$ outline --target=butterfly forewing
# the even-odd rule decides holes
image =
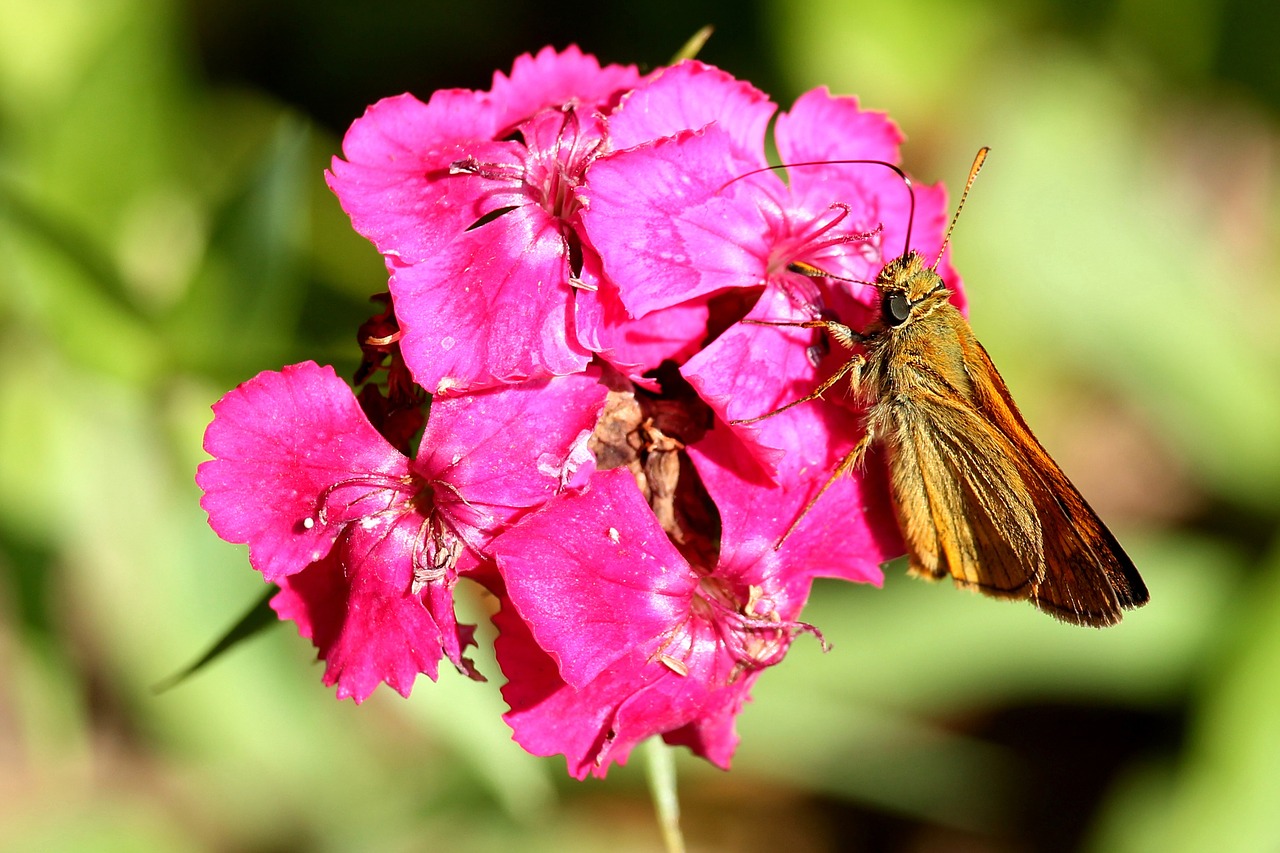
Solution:
[[[998,372],[960,314],[944,302],[910,323],[886,332],[871,348],[867,377],[874,400],[871,422],[880,435],[886,436],[896,511],[914,573],[935,577],[951,576],[959,585],[999,597],[1028,599],[1042,609],[1066,621],[1097,626],[1118,622],[1122,609],[1144,604],[1147,592],[1128,557],[1027,427]]]
[[[979,414],[988,427],[1006,438],[1024,492],[1032,500],[1042,533],[1044,560],[1047,570],[1043,578],[1032,585],[1029,597],[1040,608],[1067,621],[1090,625],[1109,625],[1120,620],[1121,610],[1141,606],[1149,595],[1135,567],[1108,529],[1028,428],[1001,377],[984,348],[970,335],[960,336]]]
[[[973,409],[926,399],[918,402],[906,432],[911,439],[892,454],[892,478],[900,523],[911,552],[913,570],[935,578],[950,575],[961,585],[1000,597],[1026,598],[1046,574],[1037,511],[1023,488],[1008,440],[981,420]]]

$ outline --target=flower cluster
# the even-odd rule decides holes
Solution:
[[[454,616],[456,582],[469,578],[493,595],[496,655],[515,739],[532,754],[565,754],[572,776],[601,775],[652,734],[727,767],[736,744],[734,722],[760,672],[780,661],[806,625],[799,618],[815,576],[880,584],[880,563],[902,551],[878,463],[839,479],[801,519],[803,510],[862,433],[857,400],[819,401],[749,425],[730,425],[802,396],[841,364],[821,333],[741,321],[806,321],[830,310],[857,329],[869,315],[870,289],[840,279],[872,280],[908,229],[908,193],[892,170],[835,163],[764,172],[767,127],[784,164],[861,158],[897,162],[900,133],[885,116],[819,89],[782,115],[762,92],[714,67],[688,60],[643,77],[632,67],[605,66],[575,48],[522,57],[486,91],[444,90],[424,102],[407,95],[382,100],[352,125],[326,179],[357,229],[378,248],[390,273],[385,310],[362,325],[358,395],[330,369],[309,362],[258,375],[217,402],[197,478],[212,528],[227,541],[248,544],[251,565],[280,588],[271,605],[319,648],[326,683],[360,703],[383,681],[406,696],[420,672],[435,680],[441,658],[478,680],[467,652],[476,630]],[[937,252],[946,220],[941,188],[917,189],[912,247]],[[789,270],[798,261],[834,274],[817,280]]]

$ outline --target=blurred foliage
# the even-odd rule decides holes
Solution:
[[[206,650],[264,591],[243,554],[208,531],[192,479],[211,402],[256,371],[307,358],[353,367],[352,333],[385,277],[377,254],[353,232],[320,177],[345,125],[379,96],[451,86],[482,87],[519,52],[574,41],[608,61],[660,63],[706,22],[719,26],[701,56],[761,85],[782,103],[820,83],[890,112],[909,134],[906,163],[922,179],[958,182],[978,145],[994,149],[953,243],[970,292],[974,325],[1042,438],[1131,550],[1152,591],[1152,604],[1105,633],[1069,628],[1035,613],[889,575],[884,591],[821,583],[807,615],[835,646],[828,655],[806,642],[760,680],[731,774],[679,756],[686,833],[694,850],[1280,850],[1280,441],[1277,143],[1280,67],[1272,58],[1280,11],[1265,3],[1144,0],[912,1],[859,7],[837,1],[563,4],[202,0],[0,0],[0,663],[0,850],[656,850],[660,839],[638,770],[625,767],[604,783],[568,783],[560,760],[530,758],[509,741],[497,688],[445,675],[405,701],[383,689],[359,709],[322,689],[310,645],[288,630],[274,630],[158,697],[150,687]],[[483,624],[485,603],[477,592],[467,604]]]

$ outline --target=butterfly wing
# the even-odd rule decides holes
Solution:
[[[1068,621],[1099,625],[1112,624],[1122,618],[1119,609],[1133,609],[1146,603],[1150,596],[1135,566],[1110,531],[1029,429],[987,352],[975,338],[967,341],[966,363],[970,369],[979,410],[987,422],[1004,435],[1016,450],[1016,459],[1024,485],[1034,501],[1043,531],[1045,560],[1049,570],[1031,595],[1037,606]]]
[[[1148,598],[1144,583],[1119,544],[1027,427],[989,356],[964,325],[957,340],[967,382],[945,382],[946,371],[914,374],[917,387],[908,404],[891,405],[890,465],[898,515],[914,573],[937,577],[951,575],[957,584],[997,597],[1030,599],[1038,608],[1069,622],[1100,627],[1118,622],[1123,609],[1141,606]]]
[[[889,458],[899,522],[910,551],[911,567],[914,573],[934,577],[952,576],[959,585],[999,597],[1027,598],[1046,573],[1040,523],[1033,500],[1023,487],[1011,443],[982,420],[973,408],[952,399],[922,398],[898,413],[898,439]]]

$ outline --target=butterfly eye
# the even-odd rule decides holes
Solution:
[[[884,294],[882,301],[882,314],[884,322],[890,326],[899,326],[909,319],[911,306],[905,291],[889,291]]]

